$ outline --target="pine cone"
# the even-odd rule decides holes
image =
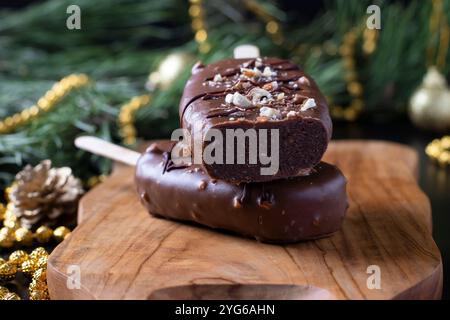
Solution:
[[[39,224],[44,224],[52,226],[63,221],[67,224],[75,221],[78,201],[83,193],[81,181],[73,176],[71,169],[67,167],[57,168],[51,168],[51,160],[45,160],[33,168],[29,165],[16,175],[16,179],[11,188],[10,196],[10,201],[12,205],[12,210],[20,221],[22,226],[30,229]]]

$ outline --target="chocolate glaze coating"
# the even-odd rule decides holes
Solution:
[[[260,182],[300,175],[319,163],[326,149],[332,134],[332,125],[326,100],[313,79],[306,74],[290,61],[276,58],[263,58],[258,60],[254,59],[227,59],[205,66],[199,64],[194,67],[192,76],[187,82],[179,108],[181,126],[189,130],[195,143],[200,143],[203,149],[210,143],[202,138],[212,128],[217,128],[223,132],[227,129],[279,129],[279,159],[280,167],[276,175],[261,175],[260,168],[267,165],[255,164],[240,164],[202,164],[208,174],[214,178],[235,182]],[[242,107],[226,101],[226,95],[238,92],[253,102],[252,88],[262,88],[271,93],[272,98],[255,102],[252,106]],[[261,107],[268,107],[276,110],[277,115],[274,119],[263,115]],[[313,99],[316,106],[306,109],[302,108],[307,99]],[[269,76],[263,76],[266,66],[274,73]],[[254,70],[261,74],[258,76],[250,77]],[[215,80],[216,75],[220,75],[219,80]],[[226,156],[226,150],[224,150],[224,160]]]
[[[186,167],[175,167],[170,159],[170,152],[173,142],[163,141],[151,145],[139,160],[136,169],[136,181],[138,193],[143,204],[151,214],[177,220],[191,221],[214,228],[227,230],[265,242],[288,243],[323,237],[337,231],[340,227],[347,209],[346,180],[338,168],[332,165],[322,162],[317,165],[309,176],[291,178],[261,183],[246,183],[238,185],[210,178],[198,164]]]

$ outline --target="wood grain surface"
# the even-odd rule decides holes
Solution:
[[[431,211],[429,201],[417,184],[418,157],[412,149],[398,144],[373,141],[336,141],[330,144],[324,160],[339,166],[348,179],[349,210],[341,230],[328,238],[284,246],[264,244],[255,241],[193,225],[184,224],[152,217],[142,207],[135,192],[132,167],[118,166],[110,178],[83,197],[79,211],[79,225],[68,239],[61,243],[50,255],[47,274],[50,294],[53,299],[302,299],[440,299],[442,289],[442,267],[440,253],[431,235]],[[369,265],[379,266],[381,273],[381,289],[368,289],[367,284]],[[80,289],[70,289],[67,283],[77,279],[70,276],[70,265],[80,269]]]

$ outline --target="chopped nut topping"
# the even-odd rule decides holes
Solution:
[[[264,107],[260,108],[260,114],[258,114],[262,117],[267,117],[267,118],[275,120],[280,118],[281,114],[282,113],[278,110],[273,108],[267,107]]]
[[[284,92],[282,92],[277,95],[277,100],[282,100],[286,97],[285,96]]]
[[[276,73],[272,71],[272,69],[270,67],[266,66],[263,71],[262,75],[266,77],[270,77],[276,75]]]
[[[294,111],[289,111],[286,116],[289,118],[291,117],[295,117],[298,113]]]
[[[301,111],[305,111],[311,108],[312,108],[316,107],[316,103],[314,99],[312,98],[307,98],[309,99],[305,100],[300,110]]]
[[[263,89],[268,91],[272,90],[272,86],[271,83],[267,83],[263,85],[262,88]]]
[[[278,88],[279,86],[277,81],[272,81],[271,83],[273,90],[279,89]]]
[[[255,61],[255,66],[257,67],[261,67],[262,66],[262,62],[261,58],[257,58]]]
[[[271,99],[272,97],[271,93],[264,89],[262,88],[256,87],[252,89],[251,89],[248,95],[252,98],[252,103],[255,105],[259,104],[257,103],[262,103],[262,99],[263,101],[264,97],[267,103],[267,99]]]
[[[233,94],[229,93],[230,94],[227,94],[225,98],[225,102],[228,104],[231,104],[233,100]]]
[[[298,81],[299,84],[302,85],[310,86],[310,81],[304,76],[303,76],[299,78]]]
[[[233,95],[232,99],[232,103],[237,106],[245,108],[248,107],[252,106],[252,102],[244,96],[241,94],[237,92],[236,91]]]
[[[261,73],[260,70],[256,68],[252,69],[246,68],[241,68],[241,73],[245,76],[249,78],[261,77]]]
[[[222,80],[222,76],[220,74],[216,74],[213,79],[214,82],[221,82]]]
[[[264,84],[262,88],[269,91],[276,90],[278,88],[278,84],[277,81],[272,81],[272,82]]]

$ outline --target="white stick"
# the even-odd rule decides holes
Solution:
[[[139,157],[140,157],[140,153],[134,151],[92,136],[83,136],[75,139],[75,145],[80,149],[88,151],[94,154],[98,155],[117,161],[121,162],[128,165],[135,166]]]
[[[235,59],[246,58],[256,58],[260,57],[260,55],[259,48],[256,46],[248,44],[244,44],[246,45],[240,45],[235,48],[233,52],[234,56]]]

